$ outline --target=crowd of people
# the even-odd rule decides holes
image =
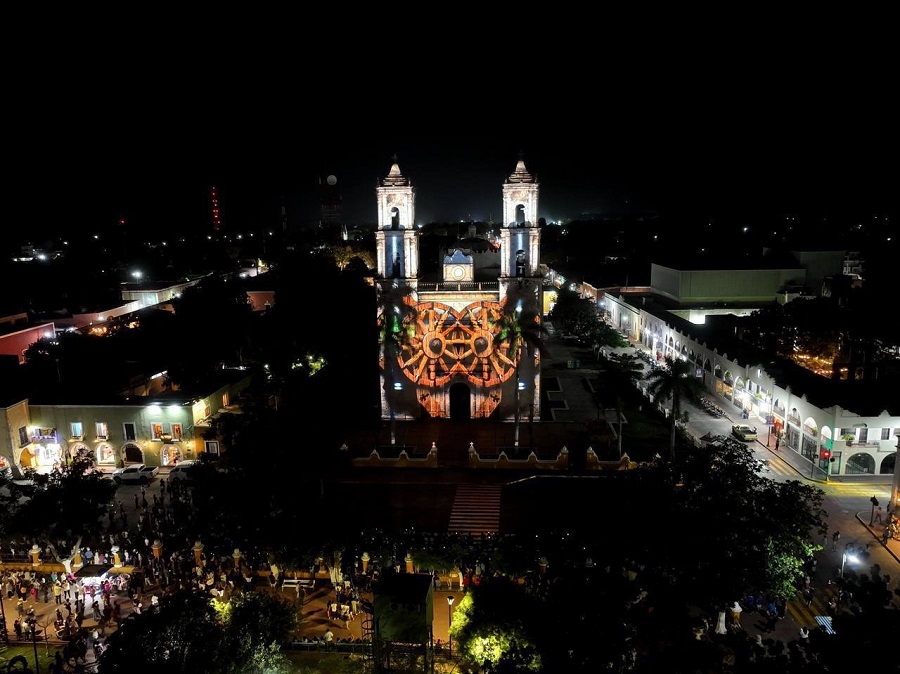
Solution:
[[[76,665],[84,664],[90,652],[100,654],[107,632],[132,616],[155,608],[163,594],[185,589],[200,591],[219,597],[252,589],[256,580],[256,570],[268,568],[268,561],[263,553],[250,550],[236,567],[232,553],[222,556],[197,549],[192,530],[193,508],[189,489],[163,478],[159,482],[159,494],[148,494],[145,486],[134,497],[134,514],[130,520],[124,504],[120,501],[111,506],[98,532],[90,536],[72,536],[50,541],[9,540],[0,543],[0,550],[7,568],[0,576],[0,587],[7,601],[16,599],[15,619],[8,627],[10,638],[24,641],[49,639],[63,643],[55,670],[64,672],[73,658]],[[75,572],[91,565],[112,567],[100,578],[80,579]],[[38,545],[40,565],[33,566],[33,545]],[[61,568],[46,573],[36,570],[57,565]],[[73,568],[74,573],[65,573],[64,568]],[[68,567],[62,561],[72,560]]]

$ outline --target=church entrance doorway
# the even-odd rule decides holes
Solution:
[[[471,417],[471,392],[468,386],[464,383],[456,383],[451,386],[449,391],[450,405],[450,416],[451,420],[469,420]]]

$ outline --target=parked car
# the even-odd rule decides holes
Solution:
[[[147,484],[159,473],[159,468],[155,466],[148,466],[144,464],[136,464],[115,469],[112,474],[112,480],[118,484],[129,483]]]
[[[193,469],[199,462],[199,460],[184,460],[179,462],[173,467],[169,473],[169,480],[189,480],[193,478]]]
[[[746,424],[738,424],[732,426],[732,434],[737,438],[744,441],[752,441],[757,439],[757,429]]]

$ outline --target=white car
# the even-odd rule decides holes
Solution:
[[[112,474],[112,480],[118,484],[131,483],[148,484],[159,472],[159,468],[155,466],[148,466],[144,464],[133,465],[115,469]]]
[[[168,475],[170,481],[189,480],[193,479],[192,471],[194,467],[200,463],[199,460],[183,460],[174,465]]]
[[[753,441],[757,439],[757,429],[746,424],[738,424],[732,426],[732,434],[737,438],[744,441]]]

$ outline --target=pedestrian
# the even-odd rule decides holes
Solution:
[[[813,598],[813,592],[811,587],[806,587],[803,591],[803,595],[806,606],[811,606]]]
[[[137,493],[135,493],[134,496],[134,505],[135,509],[138,509],[139,507],[139,499]]]
[[[880,505],[875,508],[874,522],[881,523],[883,522],[883,513],[882,508]]]
[[[840,539],[840,533],[839,531],[835,531],[832,536],[832,550],[836,550],[837,544]]]
[[[809,630],[805,626],[801,626],[799,632],[800,638],[802,643],[808,643],[809,635]]]
[[[741,629],[741,618],[742,608],[738,601],[735,601],[731,608],[732,626],[735,629]]]
[[[883,545],[887,546],[887,543],[890,538],[891,534],[891,530],[889,525],[885,525],[882,532],[882,541]]]
[[[778,435],[776,435],[776,440],[774,449],[777,451],[779,450],[780,442],[780,436]]]

